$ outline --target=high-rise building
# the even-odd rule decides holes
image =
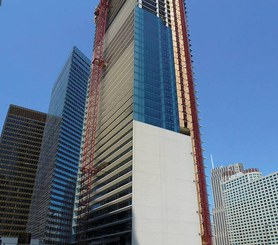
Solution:
[[[213,169],[211,179],[214,198],[213,219],[214,223],[215,245],[235,245],[256,244],[260,245],[269,244],[278,244],[278,204],[277,200],[278,192],[278,173],[276,173],[263,177],[258,169],[244,169],[243,164],[235,164],[233,165],[223,166]]]
[[[27,224],[32,195],[34,186],[35,178],[45,125],[46,119],[46,114],[17,106],[13,105],[10,105],[3,129],[0,141],[0,237],[11,237],[22,239],[26,231]]]
[[[214,237],[214,245],[230,245],[229,241],[226,221],[225,214],[225,210],[221,188],[221,184],[225,177],[225,176],[229,176],[233,174],[241,172],[244,170],[243,165],[244,164],[239,163],[231,165],[218,167],[219,168],[213,168],[211,174],[211,182],[213,194],[214,204],[213,211]]]
[[[262,175],[257,169],[248,169],[241,172],[226,177],[223,181],[221,185],[222,192],[229,240],[229,245],[239,245],[254,244],[263,245],[265,244],[274,245],[278,244],[278,172],[269,175],[264,177]]]
[[[30,216],[28,224],[28,231],[32,234],[32,238],[41,239],[44,244],[69,244],[71,236],[71,230],[73,207],[75,190],[79,158],[84,113],[89,74],[90,74],[90,60],[75,47],[74,47],[68,59],[53,88],[45,132],[43,138],[42,148],[40,156],[33,197]]]
[[[84,125],[84,134],[78,181],[73,223],[74,243],[79,244],[176,244],[211,244],[210,220],[197,111],[185,8],[183,0],[101,0],[96,12],[96,32],[92,74],[88,95],[86,115]]]

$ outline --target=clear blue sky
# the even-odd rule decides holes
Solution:
[[[244,162],[247,167],[257,167],[267,174],[278,170],[278,156],[277,152],[278,140],[278,105],[277,101],[278,83],[278,27],[278,0],[234,0],[230,1],[216,0],[205,1],[201,0],[188,0],[188,11],[196,78],[198,85],[202,130],[204,134],[203,138],[207,165],[210,166],[209,155],[213,154],[216,166],[238,162]],[[93,12],[97,0],[50,0],[46,1],[30,0],[4,0],[0,10],[0,126],[1,129],[10,103],[46,112],[48,107],[51,89],[71,49],[75,45],[91,58],[93,43]]]

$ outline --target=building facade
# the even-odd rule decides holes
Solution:
[[[226,221],[225,213],[225,209],[223,201],[223,197],[221,189],[221,184],[224,179],[228,176],[241,172],[244,170],[243,164],[238,163],[232,165],[217,167],[219,168],[213,168],[211,174],[211,182],[213,194],[214,204],[213,210],[212,210],[214,229],[214,244],[217,245],[230,245],[229,240]]]
[[[228,235],[230,244],[235,245],[255,244],[262,245],[266,244],[273,245],[278,244],[278,173],[274,173],[264,177],[262,175],[257,169],[249,169],[242,172],[231,175],[223,181],[221,186],[225,211]]]
[[[28,240],[28,235],[26,235],[27,222],[30,208],[36,173],[43,136],[46,120],[46,114],[17,106],[11,105],[9,108],[5,123],[3,129],[0,142],[0,237],[14,237],[24,241]]]
[[[32,238],[40,239],[45,244],[69,244],[71,237],[71,230],[73,207],[81,140],[84,113],[89,74],[90,74],[90,60],[75,47],[69,57],[52,90],[51,100],[49,108],[49,115],[47,118],[47,124],[44,135],[35,185],[35,189],[33,197],[30,216],[28,224],[28,231],[32,234]]]
[[[205,181],[200,142],[199,129],[186,22],[184,1],[178,0],[164,1],[144,0],[110,0],[104,44],[104,59],[107,64],[103,70],[100,85],[94,152],[94,167],[100,170],[90,178],[82,178],[84,170],[82,163],[83,150],[81,156],[73,222],[73,241],[77,244],[176,244],[211,244],[209,216]],[[84,195],[84,187],[89,180],[91,186],[88,200]],[[84,135],[92,125],[85,118]]]

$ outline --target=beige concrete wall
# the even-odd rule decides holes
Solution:
[[[190,137],[143,123],[135,121],[133,123],[133,193],[132,199],[133,215],[132,245],[151,245],[157,244],[161,245],[201,245],[200,229],[196,188],[193,158],[191,154],[192,145]]]

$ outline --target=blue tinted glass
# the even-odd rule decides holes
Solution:
[[[39,218],[37,222],[41,232],[46,241],[52,241],[46,244],[49,244],[55,241],[59,244],[69,244],[71,236],[71,227],[76,183],[80,152],[81,141],[86,98],[87,93],[88,79],[90,72],[90,62],[78,49],[74,48],[52,91],[49,113],[52,119],[53,115],[58,116],[60,120],[54,135],[52,123],[46,126],[45,141],[46,141],[43,153],[41,156],[41,176],[39,182],[47,186],[48,191],[43,193],[39,191],[38,200],[42,200],[39,203],[41,209],[48,213],[39,212]],[[50,227],[55,227],[55,229],[46,230]],[[57,143],[53,146],[54,138]],[[39,219],[44,219],[43,223]]]
[[[179,130],[178,109],[176,85],[174,66],[172,39],[171,30],[163,23],[161,19],[146,11],[137,7],[135,10],[135,33],[134,56],[134,119],[139,121],[178,132]]]

